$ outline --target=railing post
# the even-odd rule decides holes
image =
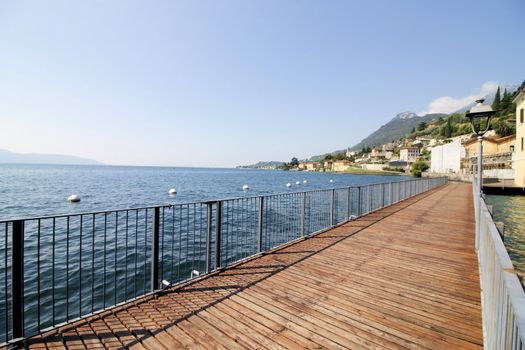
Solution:
[[[381,208],[384,208],[385,206],[384,186],[385,187],[383,183],[382,182],[380,186],[381,190]]]
[[[12,320],[12,335],[13,339],[22,338],[24,335],[24,260],[24,220],[17,220],[13,221],[12,240]]]
[[[357,216],[358,218],[361,214],[361,186],[358,186],[357,188],[358,192],[357,197]]]
[[[221,266],[221,233],[222,211],[222,202],[217,200],[216,205],[216,240],[215,265],[215,269],[219,269]]]
[[[211,238],[212,230],[212,203],[210,202],[208,203],[207,204],[207,216],[206,237],[206,250],[205,265],[206,271],[208,274],[211,270],[211,242],[212,236]]]
[[[347,192],[347,216],[346,214],[347,220],[350,220],[351,216],[351,187],[348,187]]]
[[[331,191],[330,210],[330,226],[334,226],[334,222],[335,204],[335,189],[332,189]]]
[[[259,200],[258,221],[258,251],[260,254],[263,250],[263,219],[264,201],[264,197],[260,195]]]
[[[302,195],[301,206],[301,236],[305,237],[305,222],[306,204],[306,199],[307,193],[305,192],[304,191]]]
[[[371,190],[371,186],[369,184],[367,187],[367,214],[371,212],[372,197],[371,194],[372,194]]]
[[[393,204],[393,184],[394,183],[390,182],[389,191],[389,205]]]
[[[160,207],[155,207],[153,212],[152,229],[152,253],[151,276],[151,290],[154,291],[159,289],[159,243],[160,223],[159,225],[160,217]]]

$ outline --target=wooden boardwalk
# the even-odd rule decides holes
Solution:
[[[481,349],[482,342],[479,277],[474,245],[475,228],[470,185],[451,184],[402,202],[280,250],[177,289],[169,290],[156,297],[148,297],[32,339],[28,345],[34,349],[55,348],[82,349],[110,348],[163,349],[189,348],[202,349],[294,349],[298,348],[373,349],[423,348],[434,349]]]

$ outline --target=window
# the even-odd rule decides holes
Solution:
[[[520,110],[520,123],[523,123],[524,121],[524,110],[522,107]]]
[[[521,151],[525,150],[524,149],[524,139],[522,136],[521,141]]]

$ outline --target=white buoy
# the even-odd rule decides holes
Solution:
[[[190,278],[198,277],[200,276],[200,272],[196,270],[192,270],[190,274]]]
[[[242,189],[245,191],[249,190],[249,186],[246,184],[244,185],[243,185]]]
[[[67,200],[70,202],[74,203],[76,202],[80,202],[81,199],[79,195],[73,194],[69,196]]]
[[[300,181],[296,181],[296,185],[300,185],[302,183]]]
[[[175,195],[177,192],[175,188],[171,188],[170,190],[169,188],[168,194],[171,195]]]
[[[329,182],[332,183],[333,183],[333,179],[330,179]]]
[[[307,180],[303,180],[303,183],[306,184],[307,182]]]
[[[287,188],[288,186],[288,188],[292,186],[291,183],[287,183],[286,186]]]
[[[167,280],[162,280],[162,282],[161,282],[164,287],[165,288],[166,288],[170,286],[170,282],[166,281]]]

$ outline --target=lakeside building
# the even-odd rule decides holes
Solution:
[[[516,134],[515,161],[515,174],[514,181],[515,185],[521,187],[525,187],[525,144],[524,146],[525,130],[525,81],[515,94],[512,102],[516,104]]]
[[[466,154],[461,135],[460,137],[456,137],[449,143],[437,146],[431,148],[431,161],[430,172],[435,173],[452,173],[459,174],[461,171],[462,158],[464,158]]]
[[[497,138],[492,136],[484,137],[483,142],[483,166],[484,176],[493,178],[506,179],[511,179],[515,178],[515,174],[513,164],[513,156],[515,148],[516,139],[516,135]],[[477,166],[478,146],[478,142],[476,138],[472,138],[464,143],[465,151],[465,156],[462,163],[463,173],[468,175],[473,173]]]
[[[351,165],[352,164],[350,161],[346,160],[336,160],[338,161],[333,161],[332,164],[331,171],[336,172],[343,172],[347,170]]]
[[[418,147],[402,147],[400,150],[400,154],[399,159],[406,162],[415,162],[420,155],[420,148]]]
[[[304,171],[316,171],[319,169],[320,165],[320,163],[318,162],[302,162],[300,163],[299,164],[298,169]]]
[[[357,151],[351,151],[349,147],[345,153],[346,157],[350,158],[351,157],[355,157],[357,155]]]

